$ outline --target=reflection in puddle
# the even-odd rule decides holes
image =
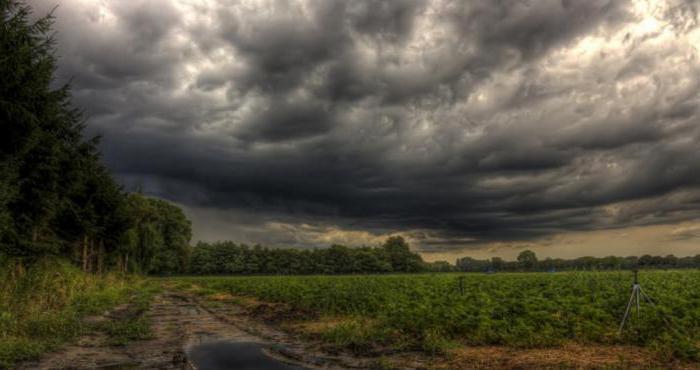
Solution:
[[[219,370],[230,369],[245,370],[249,369],[264,370],[304,370],[305,368],[287,364],[269,356],[263,352],[264,347],[261,343],[246,342],[214,341],[196,345],[190,348],[188,352],[188,359],[200,370]]]

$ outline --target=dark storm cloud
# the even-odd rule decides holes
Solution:
[[[108,165],[125,184],[185,204],[197,221],[221,227],[201,227],[203,239],[224,235],[279,244],[325,243],[321,235],[337,233],[335,226],[367,241],[367,235],[406,232],[425,251],[442,251],[494,241],[530,240],[568,231],[596,230],[692,220],[699,217],[699,171],[700,37],[695,4],[650,6],[644,2],[551,0],[543,1],[265,1],[249,3],[222,1],[63,1],[57,12],[61,78],[72,77],[76,102],[89,114],[89,132],[104,134],[103,151]],[[33,1],[39,12],[47,10],[48,2]],[[211,214],[230,223],[213,222]]]
[[[264,110],[246,123],[238,138],[245,141],[266,141],[271,142],[292,140],[319,135],[329,131],[333,126],[333,116],[319,105],[306,102],[299,104],[291,104],[285,101],[273,100]]]

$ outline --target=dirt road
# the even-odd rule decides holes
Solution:
[[[319,359],[309,359],[311,363],[303,365],[298,362],[305,360],[303,350],[287,344],[284,335],[237,317],[235,305],[218,308],[205,307],[192,297],[180,293],[166,292],[156,296],[145,314],[152,323],[153,339],[134,341],[122,346],[110,345],[106,335],[95,332],[80,338],[76,343],[44,356],[39,361],[23,364],[19,369],[184,369],[215,370],[223,364],[230,367],[245,368],[244,364],[235,364],[237,358],[248,363],[254,359],[260,364],[267,364],[266,369],[309,368],[317,367],[312,364]],[[224,345],[223,350],[211,352],[211,343],[239,344],[240,356],[236,356],[234,351]],[[115,311],[102,317],[90,318],[95,321],[106,320],[128,307],[118,307]],[[219,354],[218,361],[212,361],[213,356]],[[327,363],[323,368],[335,367]],[[205,343],[209,346],[199,347]],[[203,364],[198,366],[197,361]]]

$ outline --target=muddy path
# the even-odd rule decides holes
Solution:
[[[58,351],[46,354],[40,360],[19,365],[18,369],[186,369],[214,370],[227,368],[281,370],[362,368],[366,366],[349,358],[335,357],[324,357],[293,341],[283,333],[259,323],[255,323],[242,315],[239,308],[233,305],[214,307],[204,305],[194,297],[183,293],[168,291],[155,296],[147,312],[143,313],[151,322],[152,339],[132,341],[122,346],[110,344],[109,338],[104,334],[96,331],[82,337],[74,343],[63,347]],[[87,319],[98,322],[117,318],[129,308],[124,305],[103,316]]]
[[[63,347],[57,351],[46,354],[37,362],[24,363],[21,369],[121,369],[144,368],[173,369],[184,369],[188,368],[186,359],[182,350],[184,342],[193,328],[190,323],[194,320],[201,319],[207,316],[198,313],[195,306],[185,304],[168,294],[163,294],[155,297],[146,315],[151,319],[153,339],[132,342],[123,346],[111,345],[107,335],[98,331],[93,331],[82,337],[76,342]],[[98,323],[110,320],[118,320],[122,312],[128,311],[128,306],[124,305],[102,316],[86,318],[87,321]]]

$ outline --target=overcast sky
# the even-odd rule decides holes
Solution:
[[[543,256],[624,255],[645,253],[686,255],[700,253],[700,4],[696,1],[533,0],[399,1],[54,0],[32,0],[38,15],[59,4],[55,14],[60,63],[58,81],[72,80],[74,100],[88,115],[88,133],[104,135],[102,146],[105,162],[127,189],[137,189],[181,204],[193,221],[196,241],[225,239],[276,246],[375,245],[389,234],[402,234],[429,260],[462,256],[511,258],[525,247]]]

